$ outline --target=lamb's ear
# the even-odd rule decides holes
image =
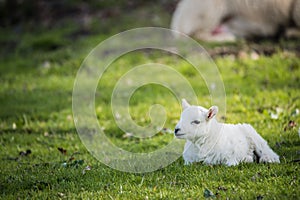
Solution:
[[[206,118],[207,121],[213,118],[218,112],[218,107],[217,106],[213,106],[210,108],[209,109],[207,113],[207,117],[206,115],[207,119]]]
[[[184,110],[190,106],[190,104],[184,99],[182,99],[182,106],[183,110]]]

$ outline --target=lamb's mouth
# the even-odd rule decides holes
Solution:
[[[178,137],[185,135],[186,134],[182,134],[176,133],[175,136]]]

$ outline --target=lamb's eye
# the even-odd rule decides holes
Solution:
[[[200,124],[200,121],[199,120],[195,120],[190,123],[192,124]]]

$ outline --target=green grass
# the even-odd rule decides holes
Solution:
[[[147,9],[138,9],[133,13],[126,13],[121,20],[113,18],[100,25],[93,23],[92,34],[73,41],[69,36],[81,29],[73,22],[68,28],[56,27],[52,30],[37,30],[19,35],[10,28],[1,29],[0,43],[6,45],[7,51],[1,49],[0,78],[0,193],[2,199],[45,199],[49,198],[78,199],[204,199],[205,189],[209,190],[219,199],[253,199],[260,197],[267,199],[297,199],[300,195],[300,169],[299,162],[293,162],[300,158],[300,139],[298,134],[300,115],[296,113],[296,109],[300,109],[300,65],[299,52],[285,49],[299,45],[299,40],[263,44],[275,48],[275,53],[270,56],[261,55],[257,60],[246,57],[228,55],[214,57],[225,85],[227,106],[226,121],[230,123],[251,123],[281,157],[281,164],[242,164],[234,167],[218,166],[207,166],[201,163],[184,167],[182,157],[166,168],[149,173],[135,174],[117,171],[106,166],[94,158],[81,142],[75,128],[72,113],[72,90],[77,71],[88,52],[101,41],[120,31],[139,26],[154,25],[167,27],[169,16],[160,9],[152,5]],[[203,80],[190,65],[178,57],[155,51],[138,51],[126,55],[115,61],[105,73],[97,88],[95,108],[98,119],[111,141],[119,147],[132,152],[151,152],[168,144],[173,138],[172,134],[161,132],[148,139],[140,139],[132,137],[123,137],[125,133],[116,126],[109,103],[112,91],[119,78],[134,66],[150,62],[156,62],[173,67],[187,78],[197,94],[199,103],[207,108],[211,105],[209,92]],[[159,85],[146,85],[135,92],[130,101],[130,112],[133,120],[140,125],[147,125],[150,121],[148,112],[151,105],[158,103],[164,106],[168,117],[164,127],[173,130],[180,116],[180,104],[171,92]],[[238,50],[252,51],[253,43],[226,44],[226,46]],[[215,44],[203,44],[210,51],[220,46]],[[271,113],[278,115],[278,119],[271,118]],[[289,126],[290,121],[296,122],[297,126]],[[15,44],[15,48],[10,49],[8,44]],[[141,19],[132,18],[137,13]],[[83,171],[88,165],[92,169]],[[152,19],[146,24],[145,19]],[[28,149],[31,153],[25,154]]]

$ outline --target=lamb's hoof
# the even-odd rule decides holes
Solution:
[[[266,155],[262,155],[260,158],[259,162],[262,163],[280,163],[279,156],[272,156]]]
[[[248,163],[252,163],[254,160],[255,159],[251,156],[248,156],[244,158],[243,162]]]
[[[184,165],[186,165],[187,166],[192,164],[192,162],[186,161],[185,160]]]

